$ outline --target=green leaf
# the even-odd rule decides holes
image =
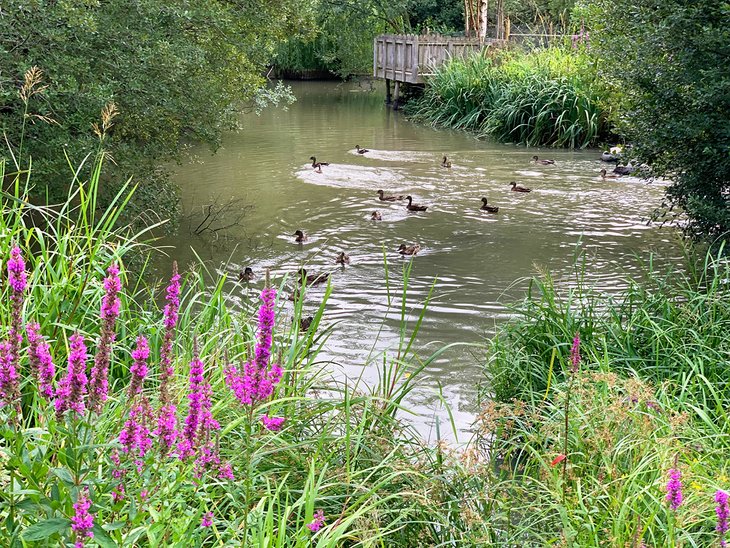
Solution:
[[[72,522],[67,518],[51,518],[46,520],[36,523],[27,528],[21,536],[24,541],[35,541],[42,540],[69,527]]]
[[[99,525],[95,524],[92,529],[94,535],[93,540],[97,543],[103,548],[117,548],[118,543],[114,541],[108,533]]]

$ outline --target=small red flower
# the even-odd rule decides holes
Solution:
[[[552,460],[551,465],[553,467],[560,463],[564,460],[566,459],[566,455],[562,454],[560,454]]]

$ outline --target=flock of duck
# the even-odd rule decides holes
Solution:
[[[376,191],[380,202],[387,202],[408,201],[404,208],[409,212],[426,212],[429,206],[414,203],[411,195],[387,195],[383,189]],[[299,289],[302,285],[315,286],[327,282],[331,273],[310,274],[304,268],[300,268],[297,289],[290,295],[289,299],[294,300],[298,294]],[[629,166],[617,166],[610,175],[605,168],[601,170],[600,175],[603,180],[615,178],[633,173],[635,167]],[[401,255],[414,256],[422,249],[418,243],[409,245],[402,243],[397,250]],[[487,197],[482,197],[479,210],[492,214],[498,214],[499,206],[489,205]],[[251,282],[255,276],[251,267],[247,267],[237,275],[241,282]],[[330,166],[330,162],[319,162],[315,156],[310,156],[311,166],[316,173],[322,173],[322,167]],[[333,263],[343,266],[350,264],[350,257],[344,251],[339,253]],[[617,162],[620,156],[613,150],[602,154],[601,159],[606,162]],[[293,235],[295,243],[302,244],[308,240],[308,236],[299,228]],[[556,164],[555,160],[539,158],[536,154],[531,160],[536,164],[548,166]],[[520,186],[514,180],[510,184],[512,192],[527,193],[533,191],[529,188]],[[450,169],[453,163],[444,155],[440,165],[444,168]],[[376,210],[371,213],[371,221],[382,221],[382,214]],[[355,152],[361,156],[371,151],[356,144]]]

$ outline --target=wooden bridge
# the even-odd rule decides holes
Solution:
[[[462,37],[451,37],[439,35],[379,35],[374,40],[373,77],[386,79],[387,103],[398,109],[399,83],[420,84],[425,83],[425,78],[434,73],[435,68],[444,63],[447,59],[455,57],[465,57],[474,52],[481,51],[484,47],[494,44],[502,44],[506,41],[487,38],[482,41],[476,38]],[[394,98],[391,98],[391,81],[395,82]]]

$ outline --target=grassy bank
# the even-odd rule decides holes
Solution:
[[[627,280],[628,288],[614,299],[594,292],[579,280],[573,289],[562,289],[547,276],[533,281],[529,295],[515,310],[517,316],[492,343],[488,372],[495,400],[484,406],[475,448],[496,463],[505,463],[490,488],[501,510],[490,515],[488,524],[502,523],[506,542],[539,545],[558,543],[571,546],[719,546],[723,533],[719,517],[724,510],[715,499],[730,490],[730,414],[730,385],[728,381],[730,308],[728,297],[730,269],[726,260],[709,255],[702,261],[690,260],[687,273],[675,268],[663,273],[648,267],[641,281]]]
[[[548,146],[581,148],[595,145],[606,138],[608,132],[606,94],[595,74],[591,59],[585,51],[554,47],[546,49],[530,51],[512,50],[488,50],[465,59],[454,59],[436,69],[435,75],[429,78],[422,98],[409,106],[409,112],[415,120],[439,126],[475,132],[479,136],[491,136],[501,141],[537,146]]]

